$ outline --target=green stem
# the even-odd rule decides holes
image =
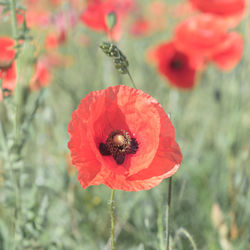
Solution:
[[[19,108],[20,91],[20,87],[18,83],[15,90],[16,107],[15,114],[14,126],[15,136],[15,143],[19,142],[18,141],[19,133],[19,113],[20,106]],[[16,40],[16,44],[17,46],[18,38],[18,31],[16,15],[16,0],[9,0],[11,15],[11,21],[12,35],[15,40]],[[18,76],[17,77],[18,79]]]
[[[133,79],[128,69],[127,68],[127,73],[131,81],[134,88],[137,89],[137,88]]]
[[[165,248],[164,232],[163,221],[163,214],[161,204],[161,203],[159,200],[158,207],[158,211],[157,222],[158,232],[158,236],[157,234],[159,241],[159,246],[161,250],[164,250]]]
[[[170,233],[169,226],[169,219],[171,200],[172,182],[172,177],[169,178],[168,194],[168,201],[166,209],[166,250],[167,250],[171,249],[169,247],[169,237]]]
[[[110,201],[110,208],[111,224],[111,250],[115,250],[114,239],[115,234],[114,225],[114,195],[115,191],[116,190],[112,189]]]
[[[20,225],[20,217],[21,205],[20,174],[20,170],[16,170],[16,173],[12,166],[12,170],[12,171],[15,183],[16,198],[15,211],[15,228],[14,245],[14,249],[19,249],[18,245],[18,242],[16,242],[16,236],[18,231],[19,233]],[[15,98],[16,106],[14,124],[14,138],[15,144],[14,146],[18,147],[20,134],[20,128],[21,130],[20,122],[21,104],[20,106],[21,90],[21,86],[19,86],[18,81],[18,69],[17,72],[17,85],[15,91]],[[16,0],[9,0],[11,15],[11,21],[12,35],[16,42],[16,47],[18,44],[18,30],[16,14]],[[19,154],[19,152],[15,150],[15,154]],[[17,161],[19,161],[19,155],[17,155]],[[16,50],[16,56],[18,53],[17,48],[15,48]],[[18,68],[18,61],[17,63],[17,70]],[[12,165],[12,161],[11,164]]]
[[[13,37],[17,42],[18,38],[18,30],[17,25],[16,10],[16,1],[14,0],[9,0],[11,13],[11,17],[12,33]]]
[[[192,237],[189,233],[188,231],[183,228],[181,228],[177,230],[176,235],[174,240],[174,244],[172,245],[175,245],[180,235],[184,235],[189,241],[190,242],[193,249],[193,250],[197,250],[197,248],[195,242]]]

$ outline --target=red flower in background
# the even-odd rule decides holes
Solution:
[[[234,32],[227,32],[227,27],[225,27],[223,20],[212,15],[206,14],[201,15],[192,17],[178,25],[176,29],[175,36],[175,44],[179,50],[190,55],[194,58],[193,62],[195,67],[202,68],[206,62],[217,59],[221,55],[226,53],[227,57],[227,61],[223,60],[227,65],[232,65],[229,67],[225,65],[225,68],[221,59],[219,64],[217,65],[224,69],[229,68],[230,69],[238,63],[240,59],[242,54],[243,42],[239,35]],[[234,41],[238,44],[233,45]],[[234,49],[230,51],[230,48],[234,48]]]
[[[179,88],[186,89],[193,88],[195,84],[196,72],[197,72],[196,68],[191,66],[192,64],[192,57],[176,49],[174,42],[166,42],[157,46],[156,48],[149,50],[149,60],[156,63],[159,73],[171,83],[171,85],[175,86]]]
[[[217,53],[212,56],[211,59],[220,69],[225,70],[230,70],[234,68],[238,63],[241,59],[243,51],[243,40],[242,36],[235,32],[231,32],[227,40],[227,45],[226,43],[224,49]]]
[[[50,33],[46,36],[45,43],[45,48],[48,49],[55,49],[59,47],[59,45],[63,44],[66,40],[66,32],[63,30],[62,29],[59,33],[53,32],[55,33]]]
[[[237,25],[244,13],[245,7],[246,9],[246,1],[244,0],[194,0],[190,0],[194,8],[206,13],[210,13],[219,16],[223,18],[229,18],[232,20],[229,20],[233,26]]]
[[[39,59],[35,67],[35,71],[34,75],[31,80],[30,85],[30,89],[33,90],[38,90],[49,85],[49,84],[51,80],[51,76],[50,71],[49,72],[50,67],[49,63],[46,57],[45,58]]]
[[[39,28],[43,27],[48,27],[50,23],[50,19],[51,19],[50,13],[48,10],[38,9],[28,9],[25,13],[23,10],[23,13],[17,14],[17,20],[18,24],[22,24],[24,20],[24,16],[25,14],[27,26],[30,28],[39,27]]]
[[[119,40],[121,36],[121,26],[122,22],[128,13],[131,9],[133,5],[133,1],[129,0],[125,1],[119,0],[108,0],[104,1],[100,0],[92,0],[87,6],[87,7],[83,12],[81,15],[81,20],[85,25],[94,30],[99,31],[103,31],[107,33],[109,37],[115,40]],[[111,33],[109,27],[107,26],[106,19],[108,15],[108,14],[113,13],[116,15],[116,23]]]
[[[135,36],[141,36],[148,35],[151,31],[151,24],[149,20],[143,18],[139,18],[135,20],[132,24],[130,30],[131,34]]]
[[[137,37],[140,36],[145,36],[153,34],[151,33],[162,31],[166,29],[166,23],[167,25],[166,16],[166,12],[167,8],[165,3],[164,2],[160,0],[161,1],[155,1],[151,2],[145,6],[145,10],[144,8],[142,12],[142,6],[137,6],[137,10],[139,14],[140,15],[136,15],[135,19],[131,24],[130,30],[131,34]]]
[[[68,129],[70,136],[70,140],[68,146],[71,152],[72,161],[78,171],[78,179],[83,188],[93,185],[104,184],[113,189],[118,189],[128,191],[136,191],[150,189],[157,185],[164,179],[174,174],[180,166],[182,159],[181,152],[178,145],[175,141],[175,134],[174,129],[167,115],[159,103],[153,98],[144,92],[123,85],[119,85],[102,90],[92,92],[84,98],[79,106],[73,113]]]
[[[2,88],[10,91],[14,90],[14,89],[16,85],[16,68],[14,60],[15,56],[15,51],[13,48],[14,44],[15,46],[15,42],[13,39],[6,37],[0,37],[0,79],[2,79]]]

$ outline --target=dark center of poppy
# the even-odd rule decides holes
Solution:
[[[134,154],[137,152],[138,148],[138,144],[135,138],[131,138],[129,134],[123,130],[116,130],[111,132],[106,141],[106,143],[100,143],[99,148],[100,153],[105,156],[112,155],[112,156],[118,165],[120,165],[124,162],[126,154]]]
[[[177,58],[173,59],[170,63],[170,67],[173,69],[178,69],[176,70],[181,69],[183,68],[183,62],[179,59],[175,59]]]

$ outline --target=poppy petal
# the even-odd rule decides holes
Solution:
[[[243,50],[243,41],[242,36],[235,32],[232,32],[228,34],[227,44],[223,50],[216,54],[211,57],[211,60],[216,63],[216,64],[220,69],[225,70],[230,70],[234,68],[237,65],[240,60],[242,56]]]
[[[78,179],[83,188],[93,185],[104,184],[112,188],[130,191],[137,191],[151,188],[160,183],[165,178],[175,172],[179,166],[182,159],[181,153],[179,148],[175,141],[175,136],[174,129],[168,117],[159,103],[153,98],[144,92],[123,85],[119,85],[100,91],[93,91],[82,100],[77,110],[73,112],[69,127],[70,140],[68,146],[71,152],[72,161],[79,172]],[[118,154],[112,155],[109,153],[118,151],[108,151],[102,147],[111,133],[118,130],[125,131],[129,136],[132,149],[127,151],[122,151]],[[164,167],[160,166],[161,161]]]

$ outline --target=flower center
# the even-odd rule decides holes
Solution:
[[[118,134],[114,136],[113,139],[113,143],[119,147],[121,147],[125,144],[126,140],[125,142],[125,137],[122,135]]]
[[[129,134],[123,130],[115,130],[110,133],[106,141],[106,143],[100,143],[99,148],[100,153],[105,156],[112,155],[112,156],[118,165],[120,165],[124,162],[126,154],[134,154],[137,152],[138,148],[138,144],[135,138],[131,138]]]
[[[179,59],[173,59],[170,64],[170,67],[173,69],[177,69],[177,70],[182,68],[183,66],[183,64],[181,60]]]

